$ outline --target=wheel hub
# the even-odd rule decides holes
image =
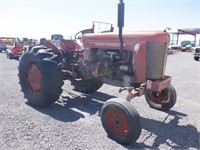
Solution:
[[[116,109],[109,109],[106,113],[106,120],[108,124],[109,129],[115,134],[118,136],[126,136],[128,133],[128,121],[125,114],[121,111]]]
[[[150,92],[150,97],[153,102],[157,104],[163,104],[167,102],[168,100],[168,90],[166,89],[162,91],[160,92],[162,93],[154,92],[156,91]]]
[[[35,93],[39,91],[41,88],[41,83],[42,77],[41,72],[38,66],[39,65],[33,64],[31,64],[29,70],[28,68],[27,81],[28,82],[30,86],[30,90]]]
[[[113,123],[116,127],[120,127],[120,121],[118,117],[116,117],[115,119],[114,117]]]

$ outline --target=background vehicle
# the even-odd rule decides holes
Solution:
[[[180,45],[170,44],[168,47],[172,50],[174,50],[178,51],[182,48],[181,47]]]
[[[198,61],[200,58],[200,46],[196,47],[195,46],[194,53],[194,60]]]
[[[6,53],[8,59],[18,58],[22,53],[24,49],[24,42],[16,41],[12,44],[14,45],[11,45],[7,46]]]
[[[7,49],[6,44],[4,44],[0,43],[0,52],[5,51]]]
[[[5,51],[6,51],[7,47],[7,45],[10,45],[14,42],[15,38],[9,37],[0,37],[0,52]]]
[[[22,54],[27,47],[29,46],[38,44],[40,42],[37,42],[37,40],[25,38],[22,38],[21,40],[17,38],[13,38],[12,41],[13,42],[9,42],[11,43],[7,44],[6,48],[6,52],[7,58],[11,59],[13,58],[17,58],[22,55]]]
[[[190,41],[182,41],[181,44],[181,49],[184,53],[184,51],[188,51],[192,52],[194,49],[192,48],[196,45],[192,42]]]
[[[113,32],[112,24],[110,29],[100,33],[94,33],[94,28],[83,30],[77,33],[74,40],[69,40],[61,39],[58,41],[59,45],[45,39],[41,40],[40,45],[30,46],[26,52],[22,56],[19,62],[19,78],[22,91],[31,105],[35,106],[44,107],[50,105],[59,99],[62,89],[64,79],[70,80],[75,90],[88,94],[97,91],[104,83],[120,87],[119,92],[127,90],[128,94],[126,100],[119,98],[114,98],[107,101],[102,108],[101,115],[102,125],[110,138],[122,144],[130,144],[135,142],[140,135],[142,128],[141,122],[139,114],[129,101],[134,97],[144,95],[149,106],[155,109],[166,111],[173,107],[176,101],[176,92],[171,83],[171,77],[165,75],[165,71],[167,56],[167,46],[169,42],[169,37],[166,31],[137,32],[131,33],[122,33],[124,22],[124,2],[121,0],[118,6],[118,20],[119,34]],[[83,43],[80,46],[77,40],[79,40]]]
[[[19,56],[21,53],[23,49],[23,42],[25,41],[20,41],[19,38],[11,37],[0,37],[0,52],[5,51],[6,51],[6,54],[9,59],[11,59]]]

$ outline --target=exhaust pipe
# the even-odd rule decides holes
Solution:
[[[118,23],[119,33],[120,47],[122,50],[124,48],[123,39],[122,32],[124,25],[124,5],[123,0],[120,0],[118,6]]]

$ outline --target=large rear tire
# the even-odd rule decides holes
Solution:
[[[167,111],[173,107],[175,105],[177,96],[176,91],[172,85],[171,85],[165,89],[160,92],[162,93],[159,93],[155,91],[145,90],[145,98],[150,107],[151,107],[158,110]]]
[[[119,143],[123,144],[127,144],[127,145],[135,143],[136,141],[139,137],[141,133],[142,129],[141,120],[140,121],[140,116],[134,107],[127,101],[123,99],[117,98],[112,98],[103,105],[101,113],[101,119],[103,127],[107,133],[109,137]]]
[[[63,75],[60,68],[58,66],[58,62],[55,61],[57,57],[53,52],[46,48],[36,47],[31,49],[33,50],[27,51],[21,56],[19,64],[19,78],[22,92],[24,93],[25,98],[27,98],[29,103],[34,106],[37,106],[42,107],[50,105],[59,99],[59,97],[62,92],[62,87],[64,83],[63,80]]]

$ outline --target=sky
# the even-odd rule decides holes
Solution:
[[[80,30],[91,28],[93,21],[100,21],[112,23],[115,27],[115,31],[118,31],[117,24],[117,5],[120,0],[0,0],[0,36],[25,37],[38,39],[44,37],[48,39],[50,38],[51,34],[61,34],[65,37],[73,36]],[[123,31],[133,31],[164,30],[167,26],[174,30],[182,28],[200,28],[200,0],[124,0],[125,6],[125,19]],[[193,39],[193,36],[186,36],[185,38]],[[197,40],[200,38],[198,35]]]

